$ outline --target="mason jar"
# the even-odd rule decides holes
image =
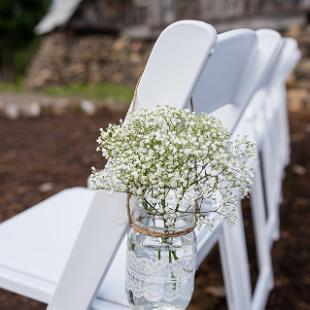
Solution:
[[[139,205],[134,205],[131,211],[131,220],[132,224],[128,233],[127,250],[126,283],[126,291],[129,303],[131,308],[144,310],[159,309],[179,310],[184,309],[188,306],[191,299],[194,288],[194,280],[196,265],[196,238],[193,230],[195,226],[195,216],[194,212],[188,213],[177,212],[172,214],[158,215],[147,211]]]

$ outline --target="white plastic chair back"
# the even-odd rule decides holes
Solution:
[[[258,72],[259,83],[257,84],[249,105],[246,112],[253,125],[253,130],[255,134],[255,139],[259,144],[265,131],[265,114],[266,98],[268,91],[269,84],[278,59],[280,55],[283,46],[283,42],[278,32],[268,29],[261,29],[256,32],[258,40],[258,50],[257,48],[256,62],[252,64],[256,68],[251,72]],[[250,67],[249,70],[253,70]]]
[[[203,68],[202,64],[205,64],[210,52],[215,44],[217,36],[215,30],[209,25],[203,22],[195,21],[180,21],[168,26],[161,34],[155,44],[152,52],[147,63],[138,88],[137,93],[136,109],[143,107],[151,108],[162,104],[166,104],[177,107],[183,107],[188,101],[192,91]]]
[[[249,87],[253,90],[250,97],[250,102],[247,108],[247,117],[251,120],[256,141],[259,142],[262,138],[264,127],[264,115],[263,111],[264,101],[264,97],[266,97],[266,88],[270,79],[270,75],[272,75],[273,69],[282,47],[282,40],[278,32],[268,29],[256,30],[257,38],[257,48],[253,60],[252,65],[248,67],[248,71],[245,75],[242,84],[245,88]],[[258,78],[258,84],[256,79],[250,78],[253,74]],[[240,97],[238,93],[237,98]]]
[[[263,29],[256,31],[258,39],[258,54],[256,66],[261,69],[260,81],[256,88],[250,103],[246,111],[247,116],[252,127],[259,153],[263,155],[258,159],[262,160],[262,164],[264,172],[266,171],[265,165],[275,164],[273,160],[266,162],[267,154],[271,152],[266,146],[265,141],[262,145],[262,140],[265,136],[266,124],[266,100],[268,93],[268,88],[273,71],[276,65],[277,60],[281,52],[283,44],[280,34],[275,31],[267,29]],[[271,197],[270,190],[272,177],[269,172],[266,172],[270,175],[264,175],[260,178],[264,185],[264,193],[266,196],[267,209],[269,210],[271,204]]]
[[[272,245],[273,241],[279,237],[279,226],[278,203],[279,203],[278,192],[281,187],[282,179],[277,176],[278,167],[280,162],[281,155],[280,146],[280,137],[276,137],[273,129],[276,125],[273,120],[273,111],[275,110],[276,104],[272,95],[272,90],[278,78],[277,69],[284,47],[284,42],[278,33],[272,30],[265,29],[257,31],[259,45],[264,57],[264,61],[268,63],[267,69],[263,76],[258,89],[250,104],[250,117],[258,144],[262,170],[263,173],[261,178],[263,181],[265,198],[267,206],[265,217],[267,219],[266,223],[267,233],[270,245]]]
[[[272,122],[274,125],[273,143],[278,139],[280,147],[277,149],[279,153],[279,165],[277,173],[277,177],[282,179],[283,175],[284,167],[288,164],[290,152],[289,147],[289,131],[287,110],[286,97],[285,81],[299,60],[301,56],[296,40],[289,38],[284,38],[284,45],[275,70],[274,71],[274,75],[272,89],[270,93],[270,102],[274,102],[273,108],[274,120]],[[281,196],[281,192],[277,195]]]
[[[194,21],[181,21],[171,25],[162,32],[154,47],[142,77],[138,90],[137,109],[143,107],[153,107],[158,104],[167,103],[181,108],[188,99],[214,45],[217,37],[214,28],[206,23]],[[125,195],[114,195],[109,197],[107,193],[101,192],[96,195],[95,200],[88,213],[76,243],[48,309],[59,310],[69,309],[84,310],[88,308],[94,297],[101,282],[107,271],[125,231],[125,225],[120,225],[115,218],[125,207]]]
[[[279,58],[278,58],[276,67],[274,69],[272,76],[272,80],[273,84],[282,83],[284,83],[289,74],[295,66],[298,61],[300,58],[301,54],[298,48],[298,45],[296,40],[291,38],[283,38],[282,41],[283,41],[283,45],[281,53]]]
[[[289,160],[289,138],[288,119],[286,103],[286,92],[284,83],[289,73],[299,59],[300,55],[296,41],[292,39],[282,39],[282,47],[274,65],[268,81],[266,84],[264,94],[264,118],[260,123],[262,133],[262,152],[264,175],[266,186],[266,193],[268,205],[268,224],[267,233],[269,237],[270,247],[273,243],[273,241],[279,237],[279,207],[282,197],[282,180],[285,167]]]
[[[300,58],[300,53],[296,40],[289,38],[283,38],[283,46],[280,54],[276,61],[276,62],[269,84],[268,103],[266,103],[266,113],[267,121],[270,125],[271,139],[271,145],[274,146],[272,151],[277,157],[276,165],[274,174],[275,178],[281,180],[283,175],[284,166],[288,163],[289,155],[289,141],[288,120],[286,102],[286,98],[285,81],[297,62]]]
[[[256,35],[254,31],[246,29],[240,29],[226,32],[219,35],[218,40],[210,60],[206,66],[194,90],[193,97],[196,112],[209,112],[221,120],[224,126],[230,130],[232,130],[236,127],[244,109],[247,103],[246,99],[249,97],[253,89],[245,88],[239,83],[246,72],[248,66],[251,62],[256,46]],[[237,211],[238,217],[234,227],[229,227],[218,222],[218,226],[214,232],[209,233],[205,230],[198,233],[198,259],[200,263],[208,253],[210,248],[215,242],[219,242],[228,304],[230,309],[238,309],[250,307],[251,291],[245,240],[243,226],[242,215],[240,207]],[[242,92],[244,96],[239,96],[240,100],[236,102],[236,95]],[[238,296],[237,300],[232,296]]]
[[[268,86],[268,83],[273,75],[274,70],[279,56],[283,47],[283,40],[278,32],[270,29],[261,29],[256,31],[258,38],[258,43],[260,51],[261,57],[262,57],[260,61],[268,61],[268,70],[265,70],[261,78],[261,82],[259,86],[264,87]]]
[[[229,130],[235,129],[235,133],[249,133],[246,119],[243,112],[248,105],[253,94],[259,86],[269,68],[268,55],[262,55],[258,45],[256,32],[244,29],[226,32],[220,35],[213,54],[204,71],[195,89],[193,98],[198,112],[208,112],[213,111],[213,115],[220,119]],[[243,305],[237,305],[228,299],[229,309],[241,309],[242,307],[256,309],[260,309],[265,305],[269,292],[273,285],[272,268],[268,244],[262,224],[264,219],[264,204],[262,187],[260,175],[256,168],[252,197],[252,203],[256,241],[260,273],[253,296],[251,296],[251,287],[249,278],[247,257],[241,210],[238,210],[238,221],[234,227],[230,228],[224,225],[220,228],[216,227],[216,231],[212,233],[198,234],[204,241],[199,244],[204,249],[198,252],[198,258],[201,262],[209,251],[211,245],[216,241],[220,241],[221,256],[224,273],[225,285],[229,297],[229,290],[237,291],[231,295],[238,296],[238,291],[242,292]],[[233,280],[237,277],[241,282]]]
[[[193,97],[195,104],[195,109],[198,113],[203,112],[210,113],[220,108],[226,104],[232,104],[241,106],[247,103],[243,100],[236,102],[235,99],[236,94],[240,87],[240,79],[243,75],[250,56],[254,51],[256,39],[257,39],[254,31],[247,29],[238,29],[222,33],[218,37],[218,41],[210,59],[201,76],[198,83],[195,87]]]
[[[239,29],[226,32],[219,35],[218,42],[208,64],[195,88],[193,96],[196,111],[209,113],[213,112],[225,119],[225,125],[228,129],[232,130],[241,114],[253,90],[253,87],[240,87],[240,81],[246,72],[247,64],[255,51],[256,43],[256,35],[252,30],[244,29]],[[253,81],[256,81],[255,77],[251,77]],[[226,117],[222,117],[225,113]]]

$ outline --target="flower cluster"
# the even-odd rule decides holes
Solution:
[[[94,167],[92,173],[92,180],[94,189],[106,189],[112,191],[132,193],[147,211],[163,215],[179,212],[191,212],[194,204],[199,211],[199,218],[208,220],[208,213],[217,212],[229,220],[233,220],[235,206],[243,196],[247,195],[253,174],[253,169],[251,163],[255,153],[255,146],[245,137],[236,139],[232,141],[230,133],[224,128],[219,120],[204,113],[198,115],[191,111],[165,106],[158,106],[152,110],[143,109],[139,111],[129,113],[124,121],[117,125],[109,125],[106,130],[100,129],[100,135],[97,141],[99,145],[98,149],[108,161],[104,170],[98,172]],[[212,201],[211,207],[205,207],[204,201]]]

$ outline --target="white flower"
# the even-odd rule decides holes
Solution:
[[[106,130],[100,129],[100,135],[97,141],[99,145],[98,150],[109,160],[103,172],[92,169],[93,187],[97,189],[106,189],[110,191],[127,192],[135,196],[149,212],[174,213],[186,210],[197,201],[204,199],[213,200],[213,209],[209,212],[216,212],[222,215],[228,221],[233,222],[235,206],[243,196],[248,194],[250,183],[253,177],[252,161],[255,155],[255,147],[247,137],[239,138],[232,142],[230,133],[221,125],[220,121],[203,113],[198,115],[187,110],[182,110],[167,106],[158,106],[152,110],[143,109],[128,115],[125,121],[117,125],[109,125]],[[202,212],[200,218],[204,218],[203,222],[211,223],[206,213]],[[169,217],[166,224],[173,225],[175,218]]]

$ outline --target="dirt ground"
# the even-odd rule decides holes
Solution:
[[[36,119],[0,120],[0,221],[3,221],[44,199],[65,188],[84,185],[91,166],[101,167],[105,164],[99,154],[95,152],[98,127],[105,127],[109,121],[116,121],[123,116],[119,113],[111,114],[108,110],[104,110],[95,116],[90,117],[79,114],[73,115],[53,116]],[[291,128],[291,144],[292,150],[291,163],[287,170],[284,186],[284,199],[281,208],[281,238],[274,245],[272,254],[275,278],[275,286],[270,296],[267,309],[301,309],[310,309],[310,256],[309,249],[310,231],[308,227],[310,222],[309,205],[310,164],[308,159],[310,155],[310,112],[296,112],[290,114]],[[205,309],[226,309],[225,292],[220,267],[218,252],[216,248],[198,270],[196,280],[196,287],[190,310]],[[26,309],[44,309],[45,305],[0,289],[0,310]],[[251,231],[252,225],[249,209],[246,205],[244,211],[246,217],[245,221],[251,269],[255,278],[255,271],[256,267],[254,244]]]

